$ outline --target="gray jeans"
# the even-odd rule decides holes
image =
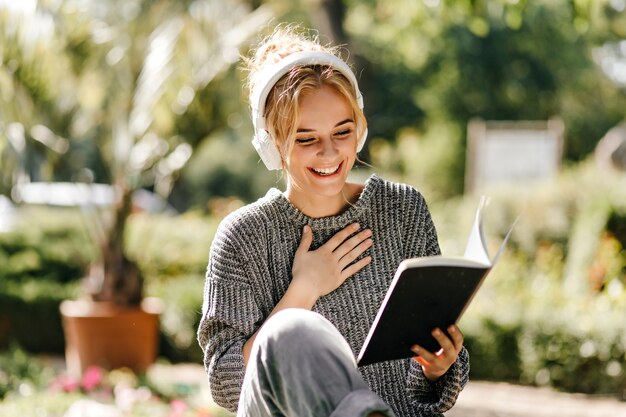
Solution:
[[[368,388],[357,369],[353,354],[347,342],[330,322],[319,314],[303,309],[288,309],[277,313],[266,321],[255,340],[246,370],[238,408],[238,417],[274,417],[278,416],[299,417],[364,417],[376,411],[393,416],[388,406]]]

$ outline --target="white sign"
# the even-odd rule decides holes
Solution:
[[[548,121],[491,122],[479,121],[471,121],[468,127],[468,143],[466,167],[465,190],[471,192],[492,185],[524,182],[552,177],[558,172],[561,164],[563,145],[563,123],[555,118]]]

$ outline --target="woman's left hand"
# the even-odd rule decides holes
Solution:
[[[413,359],[417,361],[421,366],[424,374],[429,381],[435,381],[447,372],[450,367],[456,360],[463,346],[464,337],[460,330],[456,325],[451,325],[448,329],[449,338],[444,332],[437,328],[433,330],[432,335],[439,343],[441,348],[438,352],[434,353],[427,350],[415,344],[411,350],[417,355]]]

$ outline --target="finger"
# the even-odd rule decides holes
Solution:
[[[337,259],[341,259],[356,248],[362,243],[371,237],[372,233],[370,229],[366,229],[344,241],[340,246],[335,249],[334,253],[337,257]],[[364,251],[362,251],[354,257],[354,259],[357,257]]]
[[[428,363],[433,362],[437,359],[435,354],[418,345],[412,345],[411,349],[417,356],[422,358]]]
[[[445,353],[446,352],[450,352],[455,351],[455,346],[448,336],[442,331],[438,328],[435,328],[431,334],[437,341]]]
[[[371,262],[372,259],[369,255],[352,264],[342,270],[341,275],[342,280],[344,281],[351,276],[366,266]]]
[[[464,340],[464,336],[460,329],[455,325],[451,325],[448,329],[448,332],[450,335],[456,351],[459,353],[463,345]]]
[[[418,362],[418,363],[424,367],[428,367],[430,364],[429,362],[422,357],[420,356],[416,356],[412,358]]]
[[[362,254],[373,245],[372,239],[368,239],[363,241],[342,257],[339,259],[338,264],[342,270],[348,266]]]
[[[303,229],[303,233],[302,234],[300,243],[297,249],[297,252],[306,252],[308,251],[313,240],[313,234],[311,229],[309,225],[305,225]]]
[[[332,252],[346,240],[349,236],[358,231],[360,227],[359,223],[354,223],[347,226],[338,232],[322,246],[329,248],[331,252]]]

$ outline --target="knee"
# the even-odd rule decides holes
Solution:
[[[261,334],[264,333],[266,337],[272,335],[283,338],[297,337],[306,335],[310,331],[314,331],[319,328],[323,328],[328,325],[332,325],[323,317],[319,314],[308,310],[296,308],[288,308],[290,309],[282,310],[270,317],[264,324],[259,336],[265,336]]]
[[[315,339],[315,334],[332,332],[334,328],[330,322],[320,315],[308,310],[295,308],[291,308],[276,313],[265,322],[257,337],[260,342],[272,344],[293,346],[292,343],[298,343],[311,339]]]
[[[332,351],[346,356],[354,361],[354,357],[348,344],[336,328],[325,318],[319,314],[308,310],[295,308],[280,311],[267,320],[257,336],[255,343],[259,343],[259,348],[264,351],[265,355],[275,355],[279,357],[298,355],[309,355],[313,352]]]

